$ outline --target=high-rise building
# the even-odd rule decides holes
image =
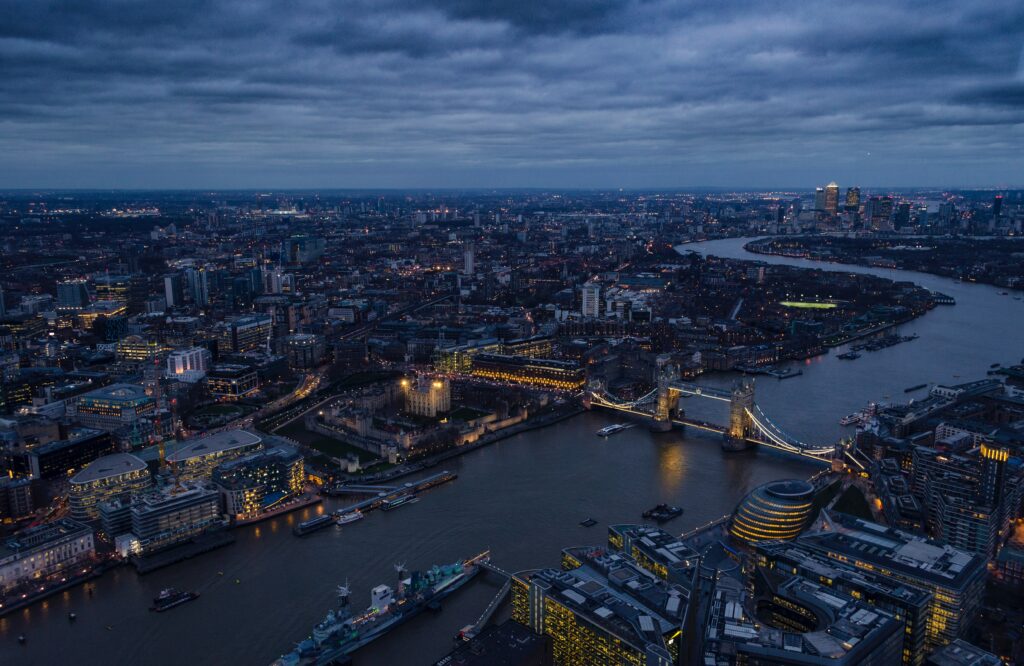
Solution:
[[[876,197],[871,198],[869,202],[870,208],[870,213],[868,216],[871,222],[871,228],[874,230],[887,230],[891,229],[891,225],[890,221],[893,213],[893,198],[889,196]]]
[[[819,211],[824,211],[826,204],[826,198],[825,189],[821,187],[817,187],[815,191],[814,202],[814,210]]]
[[[997,218],[1001,216],[1003,200],[1003,195],[997,195],[994,197],[992,210],[993,212],[993,217]]]
[[[600,285],[595,283],[587,283],[582,286],[581,291],[581,312],[584,317],[591,318],[596,318],[600,317],[601,311],[601,303],[600,299],[601,289]]]
[[[180,273],[165,275],[163,279],[165,300],[168,308],[181,307],[185,301],[184,282]]]
[[[474,274],[475,266],[475,252],[473,247],[469,246],[464,250],[463,273],[468,276],[472,276]]]
[[[78,312],[83,310],[89,305],[89,294],[85,280],[69,280],[57,283],[57,308],[59,312]]]
[[[900,202],[896,207],[896,211],[893,219],[894,227],[898,229],[907,227],[910,225],[911,217],[911,204],[908,202]]]
[[[849,187],[846,192],[845,203],[845,210],[849,212],[856,212],[860,206],[860,187]]]
[[[203,308],[210,304],[209,278],[207,269],[204,265],[200,267],[190,267],[185,270],[185,275],[191,300],[198,307]]]
[[[825,202],[824,200],[825,210],[830,214],[834,215],[838,213],[839,201],[839,187],[837,183],[833,181],[828,184],[825,189]]]

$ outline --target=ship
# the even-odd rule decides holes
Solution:
[[[855,360],[861,357],[861,354],[854,351],[850,351],[839,355],[838,353],[837,358],[844,360]]]
[[[611,435],[622,431],[628,428],[629,426],[625,424],[613,424],[600,429],[596,434],[602,437],[607,437]]]
[[[402,565],[396,566],[399,579],[396,591],[384,583],[371,589],[371,606],[355,614],[349,606],[350,591],[347,585],[338,587],[338,607],[329,610],[323,620],[313,627],[311,635],[297,644],[293,650],[273,662],[272,666],[321,666],[330,664],[366,645],[426,609],[439,606],[441,601],[471,580],[489,559],[489,551],[469,559],[431,568],[424,572],[415,571],[409,576]]]
[[[343,525],[358,521],[365,517],[363,513],[358,509],[356,509],[349,511],[340,511],[335,514],[335,521],[338,526]]]
[[[683,513],[683,509],[676,506],[672,506],[662,503],[642,513],[642,517],[646,519],[652,519],[660,524],[679,516]]]
[[[313,532],[324,528],[334,523],[334,518],[328,513],[300,523],[293,529],[294,534],[298,536],[304,536]]]
[[[389,500],[384,503],[381,508],[385,511],[389,511],[398,508],[407,504],[415,503],[419,499],[412,494],[407,494],[394,499]]]
[[[840,426],[847,426],[854,425],[860,422],[864,417],[863,412],[858,412],[842,417],[839,421]]]
[[[154,605],[149,609],[158,612],[162,612],[183,604],[194,600],[199,597],[199,593],[190,591],[180,592],[173,588],[167,588],[162,590],[158,596],[153,599]]]

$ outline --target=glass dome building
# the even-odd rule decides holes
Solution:
[[[780,480],[767,483],[754,489],[737,505],[729,525],[729,533],[738,541],[749,544],[762,541],[795,539],[812,520],[814,488],[809,482],[801,480]]]

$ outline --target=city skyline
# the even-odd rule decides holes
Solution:
[[[783,188],[830,179],[872,187],[1019,187],[1024,92],[1023,9],[1017,3],[991,0],[977,4],[864,3],[855,9],[831,3],[810,14],[790,3],[743,3],[726,8],[631,2],[565,3],[558,6],[458,2],[327,5],[284,10],[273,4],[134,4],[129,12],[113,2],[80,9],[17,2],[0,38],[10,95],[0,104],[0,145],[7,157],[0,173],[3,187],[40,189],[565,188]]]

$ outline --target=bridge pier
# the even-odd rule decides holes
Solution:
[[[730,415],[729,426],[723,436],[722,448],[727,451],[739,451],[746,450],[750,445],[749,438],[752,434],[753,423],[749,413],[754,404],[754,384],[743,381],[733,388],[730,401]]]

